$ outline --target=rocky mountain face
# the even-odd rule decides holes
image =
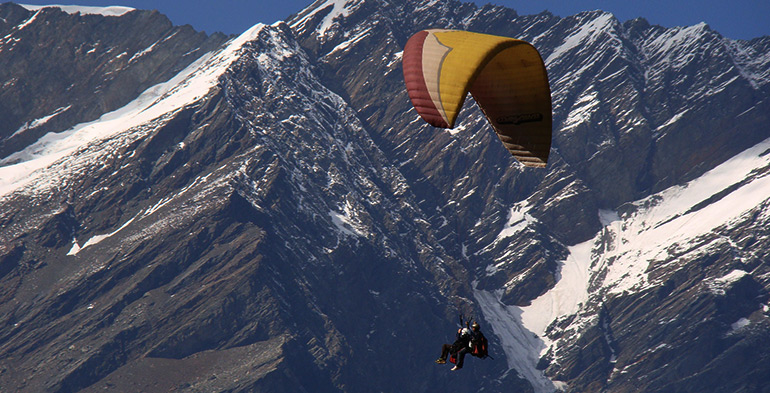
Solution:
[[[599,10],[562,18],[550,14],[520,15],[507,8],[449,1],[319,0],[283,23],[259,25],[231,40],[175,27],[157,13],[134,11],[118,16],[69,14],[52,7],[33,12],[14,4],[0,4],[0,57],[3,88],[0,106],[0,242],[0,385],[14,391],[281,391],[344,392],[462,390],[544,392],[762,392],[767,383],[770,342],[768,248],[770,147],[766,125],[770,106],[770,37],[741,42],[727,38],[703,25],[667,29],[639,19],[623,23]],[[464,29],[522,38],[537,46],[548,68],[554,112],[554,142],[547,170],[524,169],[505,151],[470,97],[454,131],[424,125],[410,106],[399,65],[402,47],[413,32],[432,27]],[[476,316],[489,338],[494,360],[469,359],[457,374],[433,364],[442,343],[451,341],[459,312]],[[48,57],[28,48],[49,47]],[[58,68],[67,71],[48,86]]]
[[[406,180],[374,143],[351,107],[320,82],[309,59],[286,25],[258,26],[196,61],[166,83],[154,86],[125,106],[94,121],[42,139],[3,160],[2,259],[2,322],[0,384],[16,391],[144,390],[243,391],[368,391],[375,385],[385,391],[478,386],[474,379],[445,380],[433,362],[446,335],[451,337],[458,304],[472,311],[469,272],[440,245]],[[529,386],[513,374],[485,385]],[[480,376],[504,373],[503,364],[468,372]]]
[[[134,10],[118,17],[107,17],[97,14],[79,13],[69,14],[56,7],[29,10],[15,3],[2,3],[0,7],[0,104],[0,156],[4,157],[22,149],[47,133],[61,131],[80,123],[95,120],[105,113],[120,108],[135,98],[144,90],[158,83],[167,81],[203,54],[221,45],[227,38],[220,33],[209,36],[195,31],[189,26],[173,26],[167,18],[156,11]]]
[[[709,170],[767,138],[768,92],[768,36],[748,42],[724,38],[704,25],[666,29],[640,19],[621,23],[610,14],[593,11],[562,19],[549,14],[522,16],[502,7],[478,7],[456,2],[358,2],[341,7],[337,2],[320,2],[288,21],[305,48],[316,56],[324,78],[352,103],[372,130],[381,148],[397,162],[417,193],[423,211],[435,212],[430,222],[443,229],[443,244],[475,272],[476,297],[501,339],[518,322],[542,338],[526,345],[510,344],[509,364],[523,375],[533,375],[535,390],[622,391],[643,391],[728,391],[757,389],[759,377],[720,382],[727,373],[720,369],[760,339],[748,332],[736,335],[732,324],[754,314],[757,326],[766,322],[762,312],[767,296],[767,279],[762,256],[747,265],[733,253],[756,255],[759,244],[743,245],[744,237],[766,241],[767,236],[740,227],[764,219],[767,189],[757,185],[768,163],[752,167],[729,182],[702,189],[699,197],[654,220],[647,216],[661,198],[660,192],[701,177]],[[428,27],[457,28],[522,38],[538,47],[548,68],[552,89],[555,129],[551,163],[546,174],[523,170],[496,144],[480,111],[469,102],[458,132],[443,132],[417,122],[401,84],[398,56],[411,33]],[[748,272],[736,285],[753,288],[736,299],[695,283],[726,278],[733,271]],[[605,277],[632,273],[635,268],[656,276],[654,285],[644,286],[642,276],[633,275],[640,285],[621,292]],[[734,212],[709,212],[708,206],[726,203],[728,195],[743,200],[742,192],[761,196],[753,205],[733,204]],[[653,225],[690,227],[715,213],[721,220],[682,239],[683,229],[652,231]],[[689,305],[701,295],[708,299],[697,312]],[[671,309],[688,310],[674,324]],[[708,246],[728,239],[733,246],[723,249]],[[535,366],[560,385],[539,379]],[[636,234],[623,230],[647,219]],[[667,334],[660,334],[660,320],[672,326]],[[664,349],[667,354],[655,361],[649,354]],[[761,358],[766,345],[747,352]],[[697,260],[709,254],[708,270]],[[643,232],[655,233],[645,236],[652,244],[638,242]],[[555,305],[550,309],[543,304],[549,298]],[[545,356],[521,356],[527,351]],[[573,286],[554,286],[559,280]],[[579,299],[570,304],[566,295]]]

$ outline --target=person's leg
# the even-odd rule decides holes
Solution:
[[[446,360],[448,355],[450,351],[452,346],[449,344],[443,344],[442,349],[441,357],[439,358]]]
[[[457,358],[457,362],[456,364],[458,369],[463,367],[464,359],[465,355],[469,352],[469,348],[462,348],[458,353]]]

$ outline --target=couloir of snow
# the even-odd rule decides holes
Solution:
[[[508,364],[509,371],[514,370],[522,377],[527,379],[533,386],[536,392],[545,393],[550,393],[565,385],[561,382],[549,380],[542,371],[535,369],[541,352],[547,348],[543,339],[534,333],[522,323],[522,308],[515,306],[507,306],[500,301],[501,291],[494,292],[475,290],[474,295],[491,330],[499,339]],[[491,354],[496,356],[499,352]]]
[[[71,108],[71,105],[67,105],[69,106],[59,108],[52,113],[48,115],[32,121],[25,124],[12,134],[11,137],[12,138],[17,135],[21,134],[27,131],[41,126],[48,122],[48,121]]]
[[[634,210],[621,216],[610,212],[599,212],[605,227],[594,239],[569,247],[569,256],[562,262],[558,281],[553,288],[524,307],[504,305],[501,301],[502,290],[494,292],[475,290],[475,297],[493,331],[501,340],[510,368],[516,370],[530,381],[538,392],[550,392],[563,386],[558,380],[551,382],[535,367],[539,358],[553,343],[544,335],[547,326],[559,317],[578,313],[590,298],[589,283],[608,293],[633,293],[645,290],[659,284],[648,279],[647,269],[651,262],[666,262],[676,253],[704,236],[715,233],[759,209],[764,217],[770,214],[770,177],[767,170],[770,166],[770,138],[734,157],[689,183],[673,187],[633,203]],[[746,272],[736,271],[723,278],[715,279],[711,289],[717,287]],[[607,273],[598,283],[593,281],[600,273]],[[734,329],[740,329],[742,321],[737,321]],[[605,243],[607,238],[613,239],[610,244]]]
[[[308,28],[308,24],[313,22],[316,15],[322,12],[326,12],[326,14],[321,22],[315,28],[316,34],[320,37],[324,37],[327,33],[329,29],[333,27],[338,19],[346,17],[358,8],[362,2],[353,0],[318,0],[310,5],[298,14],[298,18],[290,23],[290,27],[296,31],[301,31]]]
[[[239,51],[244,44],[256,38],[265,25],[258,24],[232,40],[217,51],[207,53],[167,82],[156,85],[146,90],[136,99],[123,107],[102,116],[94,121],[77,125],[66,131],[47,134],[28,148],[0,160],[0,199],[17,190],[34,193],[47,184],[50,179],[59,175],[45,170],[54,163],[89,145],[115,136],[122,132],[148,123],[160,117],[183,108],[201,99],[216,85],[219,78],[238,57]]]

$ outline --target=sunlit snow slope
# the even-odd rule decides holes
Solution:
[[[0,198],[17,190],[28,193],[38,193],[46,190],[62,180],[57,173],[58,169],[51,170],[47,169],[54,163],[64,159],[91,144],[97,144],[133,128],[145,125],[195,102],[204,97],[217,82],[219,78],[238,57],[238,53],[244,43],[255,38],[264,25],[256,25],[231,41],[221,49],[203,56],[167,82],[151,87],[134,100],[122,108],[106,114],[96,121],[78,125],[66,131],[48,134],[24,150],[13,154],[0,161]]]
[[[605,296],[614,294],[631,295],[662,285],[676,270],[676,266],[666,271],[665,267],[691,254],[707,255],[713,247],[731,240],[718,234],[750,216],[758,222],[766,221],[770,214],[770,138],[686,184],[670,188],[646,198],[623,206],[623,212],[599,212],[606,226],[596,237],[586,242],[569,247],[570,256],[561,263],[559,279],[554,287],[527,306],[505,306],[492,292],[476,291],[476,297],[495,331],[502,338],[511,367],[521,371],[544,392],[552,388],[534,365],[553,346],[565,346],[571,343],[551,340],[547,334],[548,325],[570,315],[584,315],[573,321],[568,329],[574,331],[573,340],[587,325],[596,324],[598,316],[585,310],[594,307]],[[711,284],[710,289],[728,286],[748,273],[737,269]],[[521,326],[526,329],[511,335],[510,326]],[[749,321],[742,317],[735,325],[738,329]],[[554,387],[563,386],[555,382]]]

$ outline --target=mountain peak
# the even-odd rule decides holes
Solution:
[[[92,121],[127,104],[149,87],[166,81],[205,53],[221,45],[228,38],[221,34],[208,36],[189,27],[176,27],[164,16],[156,12],[138,10],[115,16],[70,14],[55,8],[41,8],[34,12],[12,3],[3,3],[0,7],[3,35],[0,41],[0,99],[9,110],[0,110],[0,160],[21,151],[49,132],[60,132],[78,124]],[[46,92],[42,98],[40,91]]]
[[[83,15],[119,16],[121,16],[136,9],[130,7],[116,6],[101,7],[89,6],[67,5],[36,5],[18,4],[28,10],[33,11],[49,8],[55,8],[70,14],[79,13]]]
[[[138,96],[135,100],[120,108],[104,114],[97,120],[76,125],[70,129],[55,133],[49,133],[35,143],[22,150],[0,160],[0,197],[20,189],[27,193],[38,194],[45,191],[41,186],[50,187],[55,186],[55,182],[45,181],[41,178],[47,176],[44,169],[57,162],[90,145],[99,144],[131,129],[139,128],[169,113],[177,111],[203,98],[217,83],[219,78],[237,58],[242,46],[252,40],[256,39],[267,26],[258,24],[232,40],[224,47],[201,57],[168,81],[151,87]],[[60,175],[53,176],[61,180]]]

